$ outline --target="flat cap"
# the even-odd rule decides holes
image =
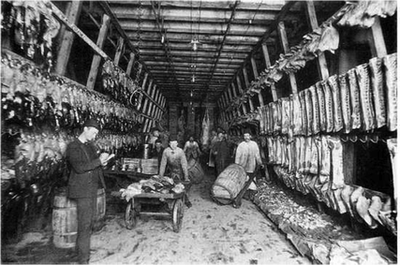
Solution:
[[[85,121],[84,126],[85,127],[93,127],[99,130],[101,130],[101,127],[99,122],[93,119],[89,119]]]

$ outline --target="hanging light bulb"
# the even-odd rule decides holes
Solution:
[[[193,97],[193,90],[191,90],[190,96]],[[191,103],[192,105],[192,102]]]
[[[191,42],[191,44],[194,46],[192,47],[195,52],[197,49],[197,44],[200,42],[196,39],[192,39]]]
[[[192,78],[192,83],[196,82],[195,81],[195,75],[193,75]]]
[[[164,43],[165,39],[164,38],[164,34],[162,34],[161,39],[161,43]]]

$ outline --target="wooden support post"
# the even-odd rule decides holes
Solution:
[[[59,47],[57,57],[57,62],[55,68],[55,72],[60,75],[64,76],[66,72],[67,67],[75,35],[73,31],[67,29],[66,25],[62,24],[61,29],[60,36],[62,36]],[[82,8],[82,1],[72,1],[69,5],[67,13],[67,18],[70,23],[77,24]]]
[[[119,60],[120,62],[121,55],[123,51],[124,45],[124,39],[123,37],[119,37],[118,41],[117,46],[116,52],[114,58],[114,63],[117,67],[119,64]]]
[[[285,53],[289,52],[289,46],[286,32],[285,27],[283,21],[280,21],[278,24],[278,32],[281,39],[282,46]],[[292,93],[296,93],[298,92],[297,85],[294,73],[288,73],[291,86]]]
[[[371,53],[373,57],[383,57],[387,55],[387,51],[383,34],[379,17],[375,17],[375,22],[371,28],[368,40],[370,45]]]
[[[312,31],[317,28],[318,28],[317,16],[316,15],[315,9],[314,2],[310,0],[306,0],[306,11],[308,20]],[[326,54],[322,53],[318,56],[318,69],[320,77],[321,80],[325,80],[329,77],[329,73],[326,60],[325,55]]]
[[[94,87],[98,73],[101,60],[101,59],[100,55],[96,54],[94,54],[86,86],[87,86],[88,89],[94,89]],[[103,20],[102,25],[100,29],[96,44],[101,50],[103,46],[106,39],[109,26],[110,22],[110,18],[108,15],[104,14],[103,16]]]
[[[236,79],[239,91],[242,95],[244,94],[244,90],[242,88],[240,77],[238,74],[236,77]],[[253,103],[251,98],[248,98],[250,109],[251,112],[253,112],[254,108]],[[248,112],[247,107],[244,103],[242,106],[243,106],[243,110],[245,114]],[[243,72],[246,72],[244,71],[245,69],[243,68]],[[246,82],[246,87],[248,86]]]
[[[132,51],[130,54],[130,57],[128,65],[126,71],[126,75],[130,77],[131,75],[132,70],[134,61],[135,59],[135,55]]]
[[[268,49],[266,44],[264,42],[262,45],[262,49],[266,66],[266,68],[270,67],[271,65]],[[273,101],[274,101],[278,100],[278,96],[275,85],[273,82],[270,87],[271,91],[271,93]]]
[[[253,71],[255,81],[258,77],[258,73],[257,66],[255,60],[253,56],[251,56],[251,63]],[[258,97],[260,105],[261,106],[263,106],[264,105],[264,101],[260,90],[258,93]]]

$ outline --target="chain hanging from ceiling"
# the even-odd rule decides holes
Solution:
[[[140,1],[139,0],[138,17],[138,25],[136,33],[137,45],[138,56],[140,57],[140,49],[142,44],[141,33],[142,18],[143,12],[142,2]]]

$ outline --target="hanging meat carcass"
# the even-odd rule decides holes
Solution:
[[[287,134],[289,133],[290,121],[290,107],[289,98],[285,97],[287,98],[281,98],[281,103],[282,109],[281,107],[282,119],[282,123],[281,130],[282,134]]]
[[[325,51],[330,51],[331,53],[335,53],[339,45],[339,33],[337,29],[330,24],[325,26],[322,29],[322,34],[319,42],[318,47],[316,50],[317,52],[322,53]]]
[[[302,133],[302,119],[301,106],[300,99],[298,93],[294,93],[296,94],[293,94],[293,117],[294,126],[293,127],[293,135],[296,136],[301,135]]]
[[[338,79],[337,75],[334,75],[330,77],[329,76],[328,81],[329,85],[331,89],[332,94],[333,106],[334,127],[333,130],[334,132],[338,132],[342,130],[343,126],[342,107],[340,99],[340,93],[339,88]]]
[[[320,129],[322,132],[326,132],[327,126],[327,119],[325,103],[325,98],[323,88],[321,82],[317,82],[315,86],[316,86],[316,90],[319,107],[320,119]]]
[[[386,107],[384,91],[383,84],[384,86],[383,79],[383,68],[382,66],[383,62],[382,58],[375,57],[369,60],[369,67],[371,75],[371,79],[372,93],[373,101],[375,116],[376,128],[380,128],[386,125]]]
[[[210,120],[208,112],[208,110],[206,107],[204,118],[203,116],[202,126],[201,143],[203,150],[207,150],[209,148],[210,140]]]
[[[321,84],[323,89],[325,101],[325,105],[326,123],[326,132],[331,133],[329,132],[333,132],[334,126],[333,99],[333,97],[331,89],[328,83],[328,80],[325,80],[321,82]]]
[[[363,64],[356,67],[356,72],[357,80],[359,85],[360,93],[360,97],[362,117],[362,128],[367,131],[369,131],[375,128],[375,116],[373,104],[372,99],[372,95],[368,70],[368,64]]]
[[[342,26],[358,26],[368,28],[372,26],[375,21],[375,18],[370,16],[366,14],[366,10],[367,10],[371,1],[358,1],[353,3],[353,5],[348,12],[345,13],[342,18],[338,21],[337,25]]]
[[[340,75],[339,76],[340,98],[342,112],[343,122],[343,132],[347,134],[351,131],[351,112],[350,93],[349,88],[347,80],[347,76],[344,74]]]
[[[392,16],[395,14],[397,7],[397,1],[386,0],[382,0],[380,1],[370,1],[368,6],[365,11],[365,14],[371,17],[376,16],[376,15],[384,18],[388,16]]]
[[[310,166],[309,170],[310,174],[317,175],[318,173],[318,158],[319,160],[318,148],[317,146],[315,137],[310,137],[311,139],[310,147],[311,149],[311,155]]]
[[[386,95],[387,105],[387,126],[390,131],[395,131],[397,128],[397,70],[397,53],[393,53],[383,58],[385,78],[385,82],[387,91]]]
[[[361,127],[361,110],[360,95],[360,91],[357,82],[355,68],[348,70],[347,75],[349,83],[350,96],[351,104],[351,118],[352,129],[360,129]]]
[[[307,117],[307,112],[305,98],[305,90],[303,90],[298,93],[299,95],[300,104],[301,114],[301,120],[302,118],[301,125],[302,123],[301,130],[301,135],[305,136],[309,133],[307,133],[308,125],[307,127],[308,122]]]
[[[318,99],[316,88],[314,85],[309,88],[312,104],[311,102],[312,112],[312,134],[314,134],[314,135],[320,132],[320,113]]]

